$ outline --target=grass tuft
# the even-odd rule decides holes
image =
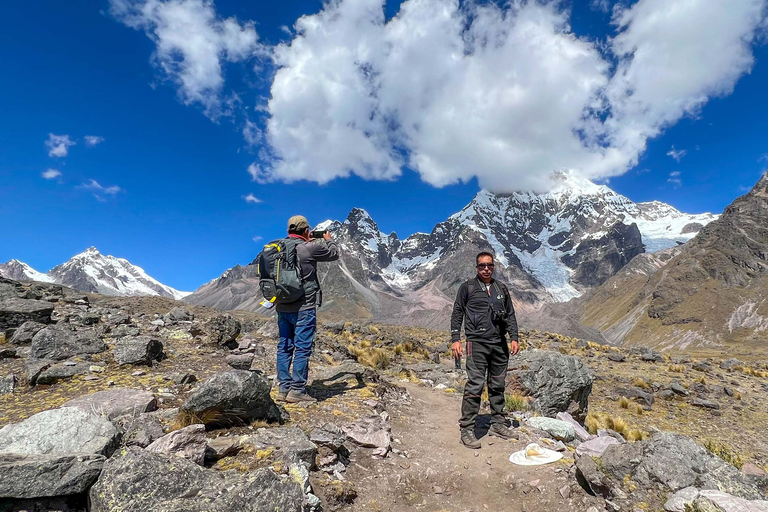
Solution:
[[[685,365],[681,364],[669,364],[668,367],[668,371],[678,373],[684,373],[686,369]]]
[[[622,396],[619,400],[619,406],[624,409],[628,409],[630,404],[630,402],[628,398]]]
[[[516,392],[511,394],[507,394],[505,397],[506,407],[508,411],[527,411],[529,408],[529,399],[525,397],[519,393]]]
[[[740,469],[744,466],[744,461],[742,457],[725,444],[709,439],[705,443],[705,448],[713,454],[732,465]]]
[[[647,390],[651,388],[650,384],[642,378],[635,378],[632,383],[634,386]]]

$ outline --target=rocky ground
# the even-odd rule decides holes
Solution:
[[[110,298],[79,293],[58,286],[0,281],[0,482],[0,510],[156,510],[367,510],[481,511],[486,510],[766,510],[768,452],[764,398],[768,392],[768,367],[761,361],[739,361],[713,354],[698,358],[611,347],[537,331],[523,331],[524,350],[509,364],[507,405],[520,439],[507,441],[487,437],[488,408],[485,402],[477,432],[484,447],[476,452],[459,445],[457,423],[464,376],[448,355],[447,333],[397,326],[321,322],[312,359],[309,390],[320,402],[303,406],[274,403],[275,322],[249,313],[230,314],[159,298]],[[564,452],[561,461],[544,466],[514,466],[507,457],[533,442]]]

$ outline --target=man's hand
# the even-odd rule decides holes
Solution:
[[[519,351],[519,344],[517,340],[513,340],[509,342],[509,350],[511,355],[516,355]]]
[[[328,241],[332,239],[331,235],[329,231],[326,231],[323,235],[324,240]]]
[[[452,343],[451,347],[454,358],[455,359],[457,359],[461,357],[463,353],[462,344],[460,341],[459,341]]]

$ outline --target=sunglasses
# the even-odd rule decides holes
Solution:
[[[494,268],[494,264],[492,263],[481,263],[476,265],[477,269],[481,269],[485,268],[490,269]]]

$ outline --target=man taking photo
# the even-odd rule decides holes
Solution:
[[[290,218],[288,222],[288,237],[296,240],[295,249],[300,268],[300,276],[303,293],[297,300],[287,303],[277,302],[275,306],[278,318],[279,338],[277,350],[277,377],[279,388],[276,400],[292,403],[317,401],[306,392],[309,368],[309,358],[312,351],[317,319],[316,310],[321,304],[322,298],[317,272],[317,262],[327,262],[337,260],[339,256],[337,247],[327,230],[320,239],[310,239],[310,231],[307,219],[303,216],[298,215]]]
[[[493,254],[481,251],[476,257],[477,275],[460,286],[454,305],[451,322],[452,351],[455,358],[460,358],[463,353],[460,335],[463,322],[466,339],[466,367],[468,379],[463,395],[460,424],[462,445],[478,450],[482,445],[475,435],[475,425],[480,406],[483,387],[487,382],[489,400],[492,411],[492,421],[488,434],[505,439],[518,438],[517,434],[506,426],[504,393],[507,368],[510,354],[515,355],[519,351],[517,322],[511,298],[506,286],[493,278],[494,266]],[[509,344],[505,341],[509,335]]]

